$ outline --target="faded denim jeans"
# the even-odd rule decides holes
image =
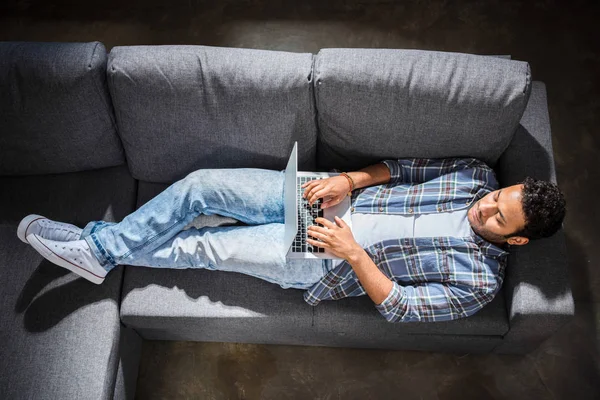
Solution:
[[[154,198],[119,222],[92,221],[85,226],[81,236],[89,245],[103,267],[108,271],[118,265],[130,265],[160,268],[202,268],[213,270],[233,271],[253,276],[279,285],[284,288],[307,289],[319,280],[331,267],[330,260],[301,259],[287,260],[283,243],[284,233],[284,171],[249,168],[232,169],[200,169],[174,183]],[[200,214],[212,215],[216,214],[237,219],[248,226],[224,226],[183,229]]]

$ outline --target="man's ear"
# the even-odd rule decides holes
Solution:
[[[529,242],[529,238],[524,237],[520,236],[514,236],[507,239],[507,243],[511,245],[525,245]]]

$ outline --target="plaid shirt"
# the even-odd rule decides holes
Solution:
[[[376,265],[394,284],[386,299],[375,308],[390,322],[433,321],[444,321],[470,316],[490,302],[501,288],[508,252],[486,241],[471,229],[471,235],[464,237],[429,237],[388,239],[368,246],[364,249]],[[378,214],[415,214],[444,212],[465,209],[488,193],[497,189],[498,185],[493,169],[475,158],[454,159],[402,159],[381,161],[390,169],[390,183],[358,189],[352,193],[352,212]],[[304,293],[304,300],[311,305],[317,305],[320,301],[365,295],[365,291],[349,263],[345,260]]]

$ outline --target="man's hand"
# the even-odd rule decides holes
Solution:
[[[306,188],[302,197],[306,198],[311,206],[316,201],[320,198],[323,198],[322,209],[334,206],[342,202],[344,198],[350,190],[350,182],[343,176],[340,175],[323,179],[313,180],[305,183],[300,187]]]
[[[307,232],[311,236],[321,240],[319,241],[312,239],[307,239],[308,243],[314,246],[327,249],[333,254],[338,257],[348,260],[363,251],[362,247],[355,241],[350,228],[341,218],[335,216],[335,223],[320,217],[315,219],[315,222],[322,224],[324,227],[314,226],[309,226]]]

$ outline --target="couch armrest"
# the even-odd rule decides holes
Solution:
[[[552,237],[533,241],[523,247],[511,248],[504,284],[505,296],[510,328],[503,341],[493,352],[497,353],[527,353],[537,348],[540,343],[552,335],[574,315],[574,305],[569,277],[565,237],[563,228]],[[513,185],[521,181],[527,176],[557,183],[545,85],[541,82],[533,82],[529,101],[519,126],[509,146],[499,160],[496,169],[501,187]]]

